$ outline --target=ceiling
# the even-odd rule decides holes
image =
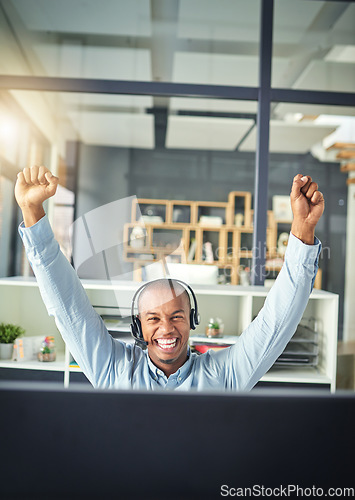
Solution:
[[[258,86],[260,13],[259,0],[120,0],[0,0],[0,42],[3,54],[0,63],[0,71],[7,74],[114,79],[119,80],[158,81],[246,86]],[[167,130],[165,147],[171,148],[230,150],[255,151],[255,115],[257,110],[255,102],[188,98],[163,99],[139,96],[72,94],[43,95],[44,104],[52,114],[55,123],[66,122],[65,129],[89,144],[145,148],[155,148],[155,123],[151,108],[168,107]],[[355,88],[355,5],[350,3],[301,0],[275,0],[272,85],[276,87],[353,92]],[[328,136],[337,127],[313,121],[288,123],[290,114],[317,116],[324,113],[354,115],[355,109],[323,106],[279,104],[272,106],[270,151],[308,152],[313,145]]]

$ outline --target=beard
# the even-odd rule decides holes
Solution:
[[[158,358],[159,362],[160,362],[164,364],[171,364],[176,361],[177,358],[169,359],[162,359]]]

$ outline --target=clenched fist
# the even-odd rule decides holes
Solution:
[[[323,195],[318,189],[317,183],[313,182],[311,177],[299,174],[294,177],[290,198],[294,218],[292,223],[291,232],[297,237],[307,244],[314,244],[314,232],[316,225],[323,213],[325,204]]]
[[[25,168],[20,172],[18,173],[15,188],[15,198],[23,213],[25,225],[27,227],[32,225],[44,216],[43,202],[55,194],[59,179],[53,175],[51,173],[45,166],[34,166],[30,168]]]

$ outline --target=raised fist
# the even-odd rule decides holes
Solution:
[[[314,230],[319,220],[323,213],[325,204],[323,194],[318,190],[318,186],[316,182],[313,182],[311,176],[302,176],[301,174],[297,174],[294,178],[290,197],[291,201],[291,205],[294,217],[291,230],[293,234],[306,243],[313,244],[314,240]]]
[[[59,179],[53,175],[45,166],[34,166],[30,168],[24,168],[23,171],[19,172],[17,176],[17,181],[15,187],[15,197],[17,202],[21,209],[43,206],[42,205],[44,201],[55,194]]]

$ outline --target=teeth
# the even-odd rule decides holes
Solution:
[[[157,342],[160,347],[165,348],[170,348],[175,346],[177,339],[158,339]]]

